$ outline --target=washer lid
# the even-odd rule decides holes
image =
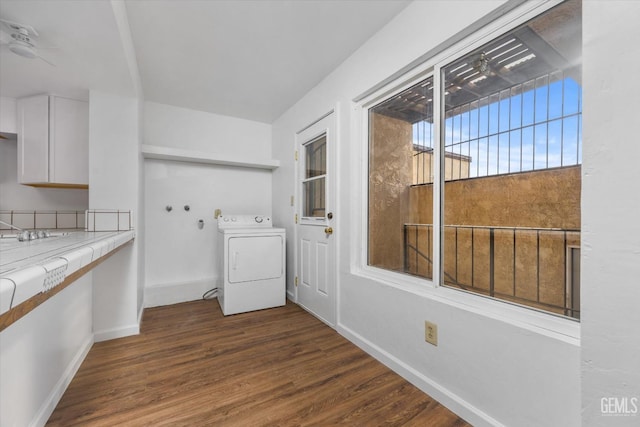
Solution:
[[[220,215],[218,218],[218,230],[237,229],[252,229],[271,228],[272,224],[271,217],[262,215]]]

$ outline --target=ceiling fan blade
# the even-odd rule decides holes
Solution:
[[[4,23],[6,26],[12,30],[18,30],[21,28],[25,29],[28,33],[33,35],[34,36],[38,37],[39,35],[36,30],[32,26],[18,23],[4,19],[0,19],[0,22]]]
[[[41,59],[41,60],[50,65],[54,67],[56,67],[56,65],[55,64],[51,62],[39,55],[38,54],[37,58]]]

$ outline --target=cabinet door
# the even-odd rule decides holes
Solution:
[[[51,96],[50,101],[50,118],[49,125],[50,143],[49,174],[50,182],[61,184],[88,184],[88,168],[89,108],[87,102]]]
[[[49,96],[43,95],[19,99],[17,103],[18,157],[18,183],[45,183],[49,181]]]

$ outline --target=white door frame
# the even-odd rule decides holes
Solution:
[[[334,206],[332,212],[337,215],[333,221],[333,226],[336,230],[340,229],[341,219],[339,205],[339,199],[337,190],[339,187],[339,171],[338,150],[340,146],[339,109],[339,105],[337,102],[335,107],[320,116],[296,132],[294,139],[295,173],[295,193],[294,213],[295,217],[293,246],[294,250],[293,258],[294,264],[294,301],[299,304],[299,294],[298,289],[300,258],[299,229],[302,206],[303,201],[301,196],[300,185],[301,176],[299,158],[304,154],[299,151],[301,142],[298,136],[319,122],[333,114],[334,116],[334,125],[333,146],[327,155],[327,162],[331,164],[331,168],[327,172],[327,187],[332,186],[333,198]],[[339,314],[338,306],[339,298],[339,289],[340,289],[338,277],[339,263],[339,249],[338,232],[334,232],[335,244],[333,265],[335,266],[331,280],[335,283],[333,303],[334,319],[320,319],[333,328],[337,329]]]

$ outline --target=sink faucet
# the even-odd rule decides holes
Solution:
[[[47,231],[30,231],[22,229],[4,221],[0,221],[0,223],[19,231],[17,238],[18,241],[29,241],[34,240],[40,238],[45,238],[50,237],[50,233]]]

